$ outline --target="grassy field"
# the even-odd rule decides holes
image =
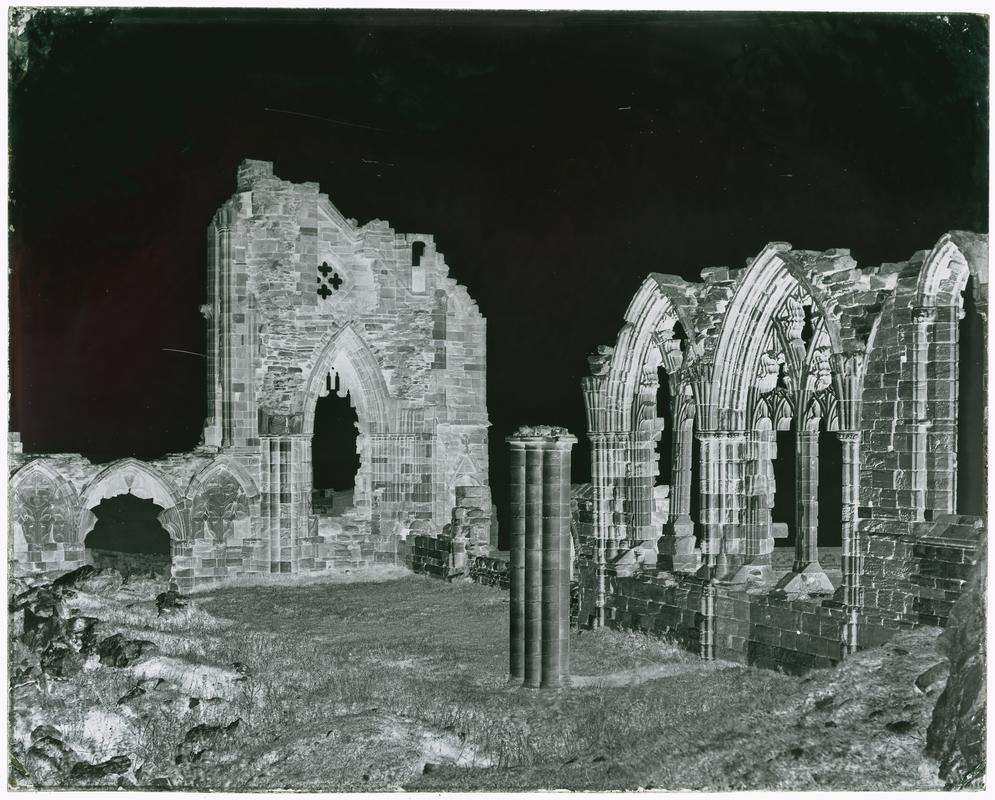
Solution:
[[[924,697],[912,686],[917,675],[940,660],[933,647],[936,631],[923,630],[847,661],[841,669],[797,677],[717,662],[706,663],[657,639],[608,630],[574,633],[571,656],[578,686],[557,692],[530,691],[507,686],[507,592],[395,573],[367,582],[237,586],[195,596],[192,607],[179,620],[158,620],[152,603],[82,598],[106,622],[104,630],[156,641],[164,654],[131,670],[88,670],[73,695],[83,700],[73,735],[83,735],[109,718],[123,716],[118,700],[140,677],[164,678],[164,687],[127,706],[124,722],[141,747],[141,780],[164,775],[177,788],[313,789],[331,791],[593,789],[940,789],[935,764],[922,755],[925,730],[936,695]],[[198,722],[225,724],[242,720],[201,760],[176,765],[174,754],[186,731]],[[102,756],[114,749],[105,741]]]

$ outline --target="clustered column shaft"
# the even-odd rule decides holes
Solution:
[[[846,654],[857,650],[857,620],[862,601],[859,583],[860,563],[858,531],[859,515],[861,431],[840,431],[838,435],[842,443],[843,478],[842,519],[842,566],[845,606],[850,617],[844,628],[843,650]]]
[[[702,544],[705,577],[722,578],[735,571],[743,562],[744,543],[741,537],[741,520],[743,509],[743,453],[746,443],[746,433],[742,431],[702,431],[698,435],[701,446],[701,520],[705,528],[705,538]]]
[[[511,530],[510,678],[514,682],[521,680],[530,688],[556,688],[563,685],[569,673],[570,481],[571,449],[577,439],[563,429],[542,426],[522,428],[507,440],[511,448],[512,523]]]
[[[818,491],[819,469],[819,431],[802,430],[796,433],[796,471],[797,501],[795,558],[794,571],[802,573],[809,565],[818,564]]]

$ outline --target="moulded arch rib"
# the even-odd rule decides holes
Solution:
[[[688,346],[693,349],[697,345],[694,327],[683,306],[689,301],[681,295],[680,288],[686,283],[680,278],[654,273],[645,279],[630,303],[624,317],[624,323],[618,335],[607,375],[610,394],[615,407],[619,409],[631,408],[642,370],[649,361],[651,348],[658,346],[654,337],[661,328],[672,328],[679,322],[688,337]]]
[[[183,516],[178,510],[184,500],[168,479],[148,464],[133,458],[125,458],[112,463],[90,481],[81,496],[78,541],[83,542],[97,520],[92,511],[101,501],[123,494],[130,494],[143,499],[150,499],[163,509],[158,518],[172,539],[183,539],[186,533]]]
[[[369,432],[385,432],[390,430],[392,402],[386,382],[377,360],[363,338],[350,326],[346,326],[331,337],[318,356],[305,388],[303,430],[305,434],[312,436],[316,404],[327,375],[334,370],[343,377],[346,387],[350,390],[360,423],[366,426]]]
[[[192,478],[184,496],[189,500],[195,499],[201,488],[216,472],[228,472],[242,488],[247,498],[251,499],[260,495],[259,491],[249,473],[235,460],[226,456],[221,456],[208,464],[196,475]]]
[[[35,475],[40,474],[50,481],[61,491],[66,491],[74,503],[79,501],[78,494],[73,484],[52,466],[41,458],[29,462],[20,467],[10,478],[8,491],[11,496],[18,490],[23,483]]]
[[[765,345],[766,337],[756,336],[756,331],[766,331],[789,296],[799,288],[813,301],[826,323],[826,330],[833,352],[841,352],[841,339],[838,325],[830,310],[829,300],[808,280],[803,269],[792,257],[787,243],[771,243],[755,258],[743,273],[720,326],[715,352],[712,384],[715,412],[709,421],[710,427],[723,427],[717,409],[733,413],[732,427],[736,427],[736,419],[743,420],[746,414],[750,387],[756,374],[759,356]]]
[[[987,236],[955,231],[943,235],[925,259],[921,268],[915,296],[915,305],[921,307],[960,305],[959,294],[964,291],[969,277],[974,277],[975,300],[979,306],[987,306],[988,264]]]

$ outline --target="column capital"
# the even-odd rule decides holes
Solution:
[[[729,439],[739,439],[748,437],[754,431],[744,430],[701,430],[695,432],[695,436],[701,441],[705,441]]]
[[[935,306],[917,306],[919,305],[911,307],[912,319],[916,322],[929,322],[934,321],[937,315],[937,310]]]
[[[860,430],[843,430],[837,431],[837,435],[841,442],[855,442],[859,443],[861,441],[862,433]]]
[[[506,442],[510,444],[533,445],[557,445],[571,447],[577,442],[577,438],[568,432],[566,428],[555,426],[540,425],[536,426],[522,426],[511,436],[506,437]]]

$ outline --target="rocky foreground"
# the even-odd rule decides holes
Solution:
[[[530,693],[507,686],[505,636],[507,593],[470,584],[457,586],[414,575],[342,576],[330,584],[232,587],[189,599],[172,590],[165,576],[87,566],[49,582],[14,580],[10,588],[11,755],[8,781],[14,788],[88,788],[388,791],[405,788],[429,791],[573,789],[924,789],[980,787],[984,780],[984,574],[977,575],[936,650],[939,628],[921,628],[901,634],[884,647],[855,654],[839,667],[798,677],[721,662],[705,662],[659,639],[607,629],[573,635],[574,688],[561,693]]]
[[[184,764],[209,759],[211,750],[226,744],[241,723],[225,694],[233,695],[242,676],[236,663],[228,670],[185,663],[163,656],[157,642],[113,631],[117,624],[144,621],[155,639],[196,622],[185,600],[158,575],[131,575],[126,579],[116,570],[84,566],[47,584],[14,579],[10,592],[10,636],[11,734],[9,782],[14,788],[171,788]],[[183,730],[168,770],[163,758],[149,759],[150,751],[161,750],[161,742],[148,741],[150,732],[142,729],[150,705],[172,708]],[[110,711],[104,701],[108,690],[121,692]],[[203,697],[191,690],[195,685],[222,696]]]

